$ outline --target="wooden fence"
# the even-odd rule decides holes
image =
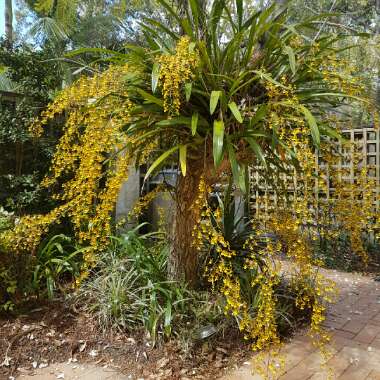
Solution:
[[[256,167],[250,167],[250,205],[251,213],[257,217],[264,217],[277,208],[279,199],[275,190],[281,182],[282,187],[286,192],[290,208],[294,193],[297,189],[297,173],[291,176],[281,172],[276,179],[275,177],[271,180],[279,183],[268,183],[261,174],[261,169]],[[373,206],[380,210],[379,198],[380,192],[380,131],[373,128],[363,128],[343,131],[343,136],[348,140],[355,143],[359,150],[355,151],[359,154],[359,167],[367,167],[369,178],[373,179],[376,185],[373,190],[376,194],[376,202]],[[341,143],[337,141],[337,149],[340,155],[337,165],[330,168],[317,153],[315,156],[316,166],[327,173],[331,170],[335,170],[342,171],[348,175],[343,179],[352,182],[356,180],[353,156],[354,156],[353,149],[348,149]],[[316,179],[315,192],[315,196],[329,199],[333,198],[334,190],[334,185],[327,174],[327,189],[322,194],[318,188],[318,182]],[[285,201],[282,196],[281,201]]]

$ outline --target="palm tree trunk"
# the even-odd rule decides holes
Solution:
[[[224,159],[217,169],[214,168],[213,156],[211,154],[204,155],[205,159],[192,160],[188,160],[187,165],[187,172],[186,176],[180,175],[176,190],[176,204],[175,215],[173,219],[173,231],[168,266],[169,277],[171,280],[186,281],[191,287],[195,287],[199,281],[199,253],[193,234],[197,232],[196,228],[199,223],[201,210],[202,205],[198,204],[199,191],[199,187],[202,177],[204,178],[206,187],[211,187],[217,183],[220,183],[222,173],[227,174],[231,174],[231,169],[229,159]]]
[[[199,207],[197,207],[196,202],[199,192],[198,190],[202,172],[197,162],[188,163],[188,169],[185,177],[180,175],[176,192],[176,205],[175,214],[173,220],[173,230],[168,267],[169,279],[179,281],[185,281],[191,286],[196,286],[198,279],[198,252],[197,248],[193,243],[193,232],[199,218]]]
[[[8,41],[11,42],[13,41],[13,15],[12,4],[12,0],[5,0],[5,34]]]

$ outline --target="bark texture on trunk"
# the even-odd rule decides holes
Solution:
[[[193,243],[194,239],[192,235],[199,218],[200,208],[196,205],[196,201],[199,195],[199,186],[202,174],[207,186],[211,186],[220,181],[221,173],[230,173],[230,167],[229,160],[224,159],[216,171],[215,169],[212,155],[208,155],[206,160],[193,161],[187,162],[187,173],[185,177],[180,174],[176,191],[176,207],[173,222],[171,249],[169,257],[168,267],[169,279],[179,281],[185,280],[191,287],[195,287],[199,281],[199,252],[197,248]]]
[[[192,286],[196,285],[198,278],[198,250],[193,244],[193,239],[192,235],[199,216],[199,210],[195,206],[195,202],[198,196],[198,188],[200,181],[202,172],[195,164],[189,164],[186,176],[180,176],[176,193],[176,204],[175,215],[173,219],[173,232],[172,236],[171,249],[168,266],[169,278],[173,280],[181,281],[185,281]]]
[[[12,42],[13,38],[13,15],[12,4],[12,0],[5,0],[5,33],[6,37],[9,42]]]

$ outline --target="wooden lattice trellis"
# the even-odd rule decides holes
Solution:
[[[287,195],[290,207],[294,193],[297,189],[297,174],[290,176],[284,173],[279,174],[278,178],[271,179],[279,183],[268,183],[261,174],[261,169],[256,167],[250,167],[250,206],[252,214],[265,218],[271,211],[275,211],[278,204],[278,197],[274,188],[278,188],[280,182]],[[361,159],[359,163],[360,167],[365,166],[368,170],[368,176],[373,179],[376,185],[373,191],[376,192],[376,202],[374,206],[378,211],[380,208],[379,200],[380,188],[380,131],[373,128],[362,128],[343,131],[343,136],[348,140],[357,144],[360,148]],[[341,157],[338,162],[338,168],[332,167],[326,167],[326,163],[316,154],[315,156],[317,167],[323,169],[328,172],[330,170],[342,169],[349,175],[343,179],[352,182],[356,180],[353,159],[353,151],[343,147],[342,143],[337,142],[337,148],[341,155]],[[317,197],[322,196],[326,199],[333,197],[334,190],[333,183],[329,180],[326,191],[321,195],[317,187],[317,182],[316,180],[315,194]]]

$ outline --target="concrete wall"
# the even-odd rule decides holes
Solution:
[[[117,201],[116,205],[115,214],[116,222],[125,219],[127,220],[126,229],[130,228],[136,225],[137,221],[135,220],[128,222],[128,214],[133,208],[135,204],[139,198],[140,190],[140,170],[135,170],[134,164],[129,167],[129,173],[128,178],[123,184],[120,191]]]
[[[141,181],[140,170],[135,170],[134,166],[130,166],[128,180],[123,184],[118,197],[116,205],[115,217],[117,222],[126,219],[125,229],[130,229],[137,225],[138,221],[134,220],[128,221],[128,215],[140,197]],[[165,228],[167,232],[171,232],[173,223],[173,219],[175,211],[175,203],[171,196],[168,192],[161,192],[152,202],[142,217],[140,222],[148,222],[150,225],[149,230],[156,231],[161,227]],[[154,186],[162,183],[164,178],[166,182],[174,186],[176,182],[176,170],[168,170],[167,172],[161,173],[155,177],[149,182],[148,187]],[[242,196],[238,190],[234,193],[235,199],[235,210],[237,219],[244,216],[244,201]],[[243,224],[241,222],[240,229]]]
[[[116,204],[115,215],[116,222],[122,221],[124,218],[127,222],[122,229],[130,229],[137,225],[138,221],[135,219],[128,221],[128,215],[140,197],[141,181],[140,170],[135,170],[134,166],[130,166],[128,179],[124,183],[121,188]],[[169,193],[162,192],[154,199],[146,211],[142,216],[140,222],[148,222],[151,226],[149,229],[156,231],[163,222],[165,228],[170,231],[175,208],[174,202]],[[163,179],[161,176],[157,176],[150,182],[150,186],[161,183]],[[170,178],[172,183],[174,179]],[[172,173],[169,174],[173,176]]]

